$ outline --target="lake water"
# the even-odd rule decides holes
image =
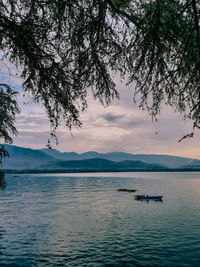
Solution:
[[[179,266],[200,266],[200,173],[104,173],[98,174],[76,174],[16,175],[6,175],[7,188],[0,191],[0,266],[79,266],[143,266]],[[163,195],[163,202],[147,201],[138,201],[134,199],[134,193],[116,192],[120,188],[137,189],[139,194],[146,193]]]

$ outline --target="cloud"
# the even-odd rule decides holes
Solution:
[[[117,115],[110,113],[105,113],[107,114],[103,114],[102,117],[107,121],[112,122],[116,122],[117,120],[117,122],[126,116],[124,115]]]
[[[196,158],[200,158],[199,149],[199,135],[191,140],[186,140],[180,143],[177,142],[182,136],[191,131],[192,127],[191,122],[184,122],[169,108],[164,107],[159,122],[157,123],[152,122],[146,111],[140,110],[133,105],[132,97],[133,93],[126,88],[124,84],[117,84],[121,94],[121,99],[113,101],[112,105],[106,108],[98,103],[90,96],[88,104],[89,108],[86,112],[82,113],[80,118],[83,123],[82,129],[74,128],[71,133],[62,123],[58,129],[57,134],[59,142],[58,147],[53,146],[62,151],[70,151],[83,152],[91,150],[95,150],[100,152],[119,151],[134,153],[146,153],[169,154],[175,155],[188,156]],[[42,148],[46,146],[50,133],[50,125],[45,110],[41,104],[32,103],[28,98],[23,98],[21,93],[19,99],[20,105],[22,110],[21,114],[17,117],[16,125],[19,131],[18,137],[14,137],[14,144],[16,145],[34,148]],[[29,103],[24,106],[23,101]]]

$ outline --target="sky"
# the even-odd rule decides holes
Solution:
[[[52,147],[63,152],[69,152],[74,151],[78,153],[82,153],[88,151],[107,152],[116,151],[121,151],[136,154],[164,154],[195,158],[200,159],[200,132],[196,131],[194,138],[186,139],[180,142],[178,140],[192,131],[192,122],[182,120],[179,115],[170,108],[165,106],[162,110],[159,119],[157,123],[153,122],[147,112],[139,109],[133,102],[133,91],[115,77],[116,87],[120,95],[120,100],[114,100],[112,104],[108,107],[104,107],[90,96],[88,99],[88,109],[82,114],[80,118],[83,124],[80,129],[75,128],[70,132],[63,124],[57,129],[58,145],[52,140]],[[16,127],[19,132],[17,136],[13,136],[13,145],[37,149],[46,147],[50,133],[50,125],[44,108],[39,104],[33,103],[30,96],[23,97],[23,92],[18,96],[18,101],[22,112],[16,117]],[[21,91],[22,80],[13,75],[8,78],[8,71],[5,66],[4,75],[1,67],[0,81],[10,84],[16,90]],[[16,67],[9,64],[9,72],[16,73]]]
[[[139,109],[133,102],[133,92],[124,85],[117,81],[117,89],[120,94],[120,100],[115,100],[109,107],[105,108],[91,97],[89,99],[89,107],[86,112],[81,114],[82,128],[78,129],[74,128],[71,133],[64,125],[59,126],[57,133],[59,143],[57,147],[52,141],[52,147],[63,152],[67,152],[74,151],[78,153],[82,153],[88,151],[108,152],[115,151],[121,151],[136,154],[167,154],[200,159],[200,152],[199,148],[200,142],[200,136],[197,131],[194,138],[184,140],[179,143],[178,140],[186,134],[191,132],[192,128],[191,122],[183,121],[173,110],[168,107],[163,107],[158,123],[152,122],[147,112]],[[46,147],[50,133],[50,126],[44,109],[41,105],[33,103],[26,98],[20,96],[19,99],[21,109],[21,113],[17,117],[16,126],[19,132],[18,136],[13,138],[14,145],[38,149]]]
[[[83,123],[81,130],[74,128],[71,133],[63,124],[58,128],[57,135],[59,143],[58,146],[52,144],[54,148],[64,152],[74,151],[80,153],[88,151],[108,152],[115,151],[120,151],[132,153],[153,154],[166,154],[175,155],[200,159],[200,133],[196,132],[194,138],[185,140],[178,142],[179,139],[192,131],[192,123],[189,121],[183,121],[178,114],[168,107],[163,107],[158,123],[152,122],[147,112],[139,109],[133,102],[133,91],[130,90],[116,78],[117,89],[120,94],[120,101],[115,100],[109,107],[105,108],[91,97],[89,97],[89,106],[86,112],[82,113],[80,118]],[[21,111],[16,120],[16,126],[19,132],[17,137],[13,136],[14,145],[37,149],[46,147],[50,133],[50,127],[45,110],[41,105],[33,103],[27,97],[23,99],[21,93],[19,100]],[[16,89],[20,91],[22,81],[18,78],[7,75],[13,71],[16,75],[16,72],[21,72],[21,70],[16,70],[16,67],[8,63],[4,53],[0,53],[1,62],[0,67],[0,81],[9,83]]]

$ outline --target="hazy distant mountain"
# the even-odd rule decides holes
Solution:
[[[44,164],[39,167],[42,169],[61,169],[78,170],[76,171],[83,170],[81,171],[93,170],[97,171],[99,170],[104,171],[102,170],[108,171],[106,170],[113,171],[118,171],[139,170],[147,170],[145,171],[152,170],[163,170],[168,168],[154,164],[150,164],[144,163],[140,161],[126,161],[114,162],[109,160],[98,158],[94,158],[92,159],[79,160],[63,161],[59,160]]]
[[[55,159],[40,150],[32,150],[34,149],[20,147],[8,145],[5,144],[4,146],[9,153],[10,157],[3,161],[3,168],[6,169],[24,169],[35,168],[42,163],[44,163]]]
[[[159,155],[151,154],[153,155],[143,154],[133,154],[121,152],[99,153],[94,151],[90,151],[85,153],[80,154],[73,152],[65,152],[63,153],[55,149],[43,149],[37,150],[9,145],[5,145],[5,147],[8,151],[11,157],[7,159],[3,162],[3,169],[23,169],[46,168],[74,168],[78,166],[78,168],[82,168],[81,165],[85,168],[91,168],[93,163],[97,164],[94,166],[104,166],[104,168],[122,168],[126,169],[131,168],[140,168],[139,165],[141,165],[141,168],[151,168],[154,166],[157,170],[158,166],[161,168],[165,167],[170,168],[200,168],[200,160],[193,159],[167,155]],[[85,160],[89,160],[94,159],[93,161],[82,161]],[[117,164],[118,162],[120,166]]]
[[[61,152],[55,149],[51,149],[46,148],[42,149],[41,150],[41,151],[46,153],[51,156],[57,159],[68,160],[80,160],[96,158],[103,158],[107,159],[106,156],[107,154],[95,152],[96,151],[91,151],[80,154],[79,154],[75,152]],[[117,160],[119,161],[121,161],[121,159]],[[114,161],[116,161],[116,160],[112,160]],[[104,156],[105,154],[105,158]],[[111,160],[113,159],[109,159]]]
[[[90,151],[85,153],[80,154],[73,152],[65,152],[63,153],[57,150],[42,149],[41,151],[42,151],[52,156],[57,159],[68,160],[80,160],[96,158],[100,158],[118,162],[119,161],[130,160],[137,161],[141,161],[145,163],[154,164],[165,166],[169,168],[182,168],[183,166],[196,165],[200,164],[200,160],[175,156],[167,155],[145,154],[132,154],[123,152],[119,152],[99,153],[94,151]]]
[[[44,149],[40,149],[40,151],[44,152],[52,157],[56,158],[54,159],[70,160],[77,160],[81,159],[81,155],[77,154],[79,153],[73,152],[63,152],[63,153],[55,149],[51,149],[45,148]]]

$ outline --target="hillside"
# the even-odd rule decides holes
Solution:
[[[36,168],[42,163],[48,162],[55,159],[40,150],[32,150],[34,149],[20,147],[8,145],[5,144],[4,146],[9,153],[10,156],[4,161],[3,162],[3,168],[6,169],[23,169]]]

